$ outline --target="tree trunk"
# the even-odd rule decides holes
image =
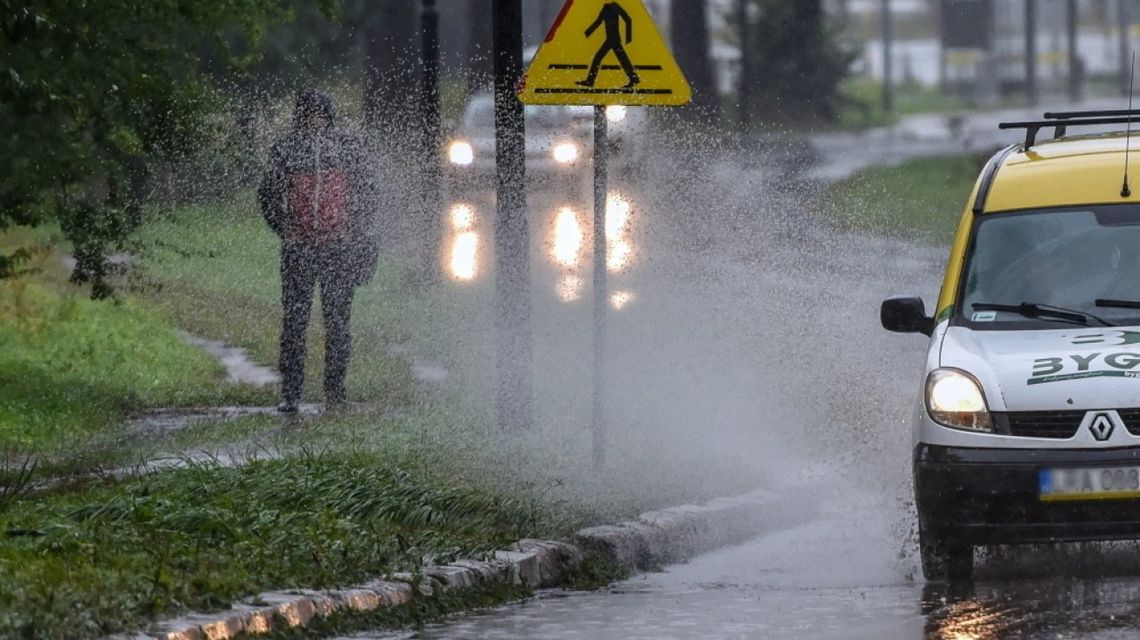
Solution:
[[[672,44],[677,61],[693,89],[693,101],[691,109],[685,109],[692,114],[699,114],[706,117],[716,117],[719,113],[719,99],[713,67],[710,55],[707,13],[707,0],[673,0],[670,5],[670,25]]]
[[[414,88],[419,86],[420,71],[419,32],[419,2],[405,0],[388,0],[376,3],[366,27],[364,89],[364,114],[366,123],[372,131],[378,133],[384,142],[407,140],[409,133],[418,129],[418,104]],[[408,100],[410,90],[413,94],[413,99]]]
[[[492,41],[493,13],[491,0],[466,0],[467,12],[467,21],[470,26],[468,33],[467,51],[464,62],[465,66],[464,73],[468,93],[490,90],[493,81],[494,63],[492,52]]]
[[[822,39],[824,14],[821,0],[797,0],[795,4],[797,12],[801,19],[802,33],[808,40],[804,42],[805,46],[817,44]]]
[[[422,256],[419,250],[427,240],[426,233],[432,227],[424,222],[426,215],[421,176],[424,169],[425,130],[420,105],[421,69],[420,2],[413,0],[372,0],[361,29],[364,35],[364,93],[363,110],[368,161],[388,212],[384,238],[389,250],[413,260]]]
[[[524,46],[538,45],[542,42],[561,6],[558,0],[527,0],[524,4],[524,24],[526,25],[524,35]]]

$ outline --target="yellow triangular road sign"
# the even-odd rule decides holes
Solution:
[[[641,0],[567,0],[522,80],[519,90],[520,101],[529,104],[614,105],[648,105],[679,106],[691,101],[691,89]]]

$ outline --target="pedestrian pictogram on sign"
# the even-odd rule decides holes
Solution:
[[[624,22],[625,28],[624,44],[631,44],[633,39],[632,21],[628,13],[616,2],[608,2],[602,8],[595,22],[584,32],[588,39],[603,23],[605,27],[605,40],[592,61],[587,78],[576,84],[587,87],[594,87],[599,70],[607,55],[613,51],[629,80],[623,89],[631,89],[640,82],[634,66],[624,48],[621,33],[621,23]]]
[[[691,98],[691,89],[641,0],[567,0],[522,80],[519,92],[520,101],[529,104],[620,105],[649,105],[676,106],[686,104]]]

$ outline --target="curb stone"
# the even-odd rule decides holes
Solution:
[[[255,634],[271,632],[279,626],[294,627],[306,625],[316,616],[325,617],[339,611],[367,611],[406,604],[413,599],[412,573],[396,573],[388,580],[378,580],[347,589],[322,591],[300,590],[266,592],[235,605],[229,611],[211,614],[191,613],[178,618],[159,622],[147,632],[109,636],[115,640],[226,640],[242,633]],[[429,595],[437,588],[447,591],[499,582],[526,583],[539,589],[559,585],[564,570],[581,562],[581,552],[567,543],[524,539],[505,550],[497,551],[492,561],[463,560],[450,564],[425,567],[419,587],[420,594]]]
[[[643,513],[636,520],[587,528],[574,533],[573,543],[524,539],[497,553],[489,561],[461,560],[443,565],[429,565],[423,569],[423,580],[418,587],[421,594],[429,595],[436,589],[450,591],[497,583],[524,583],[538,589],[560,586],[565,571],[581,563],[586,551],[628,570],[645,570],[688,560],[697,554],[756,537],[771,520],[774,495],[761,490],[739,496],[715,499],[702,505],[686,505]],[[396,573],[388,580],[378,580],[347,589],[322,591],[302,590],[266,592],[233,606],[229,611],[210,614],[193,613],[154,624],[147,632],[109,636],[109,640],[227,640],[241,633],[256,634],[269,632],[282,625],[287,628],[306,625],[316,616],[326,617],[340,611],[368,611],[407,604],[414,597],[411,573]]]
[[[775,495],[769,492],[758,490],[740,496],[715,499],[703,505],[684,505],[641,514],[636,520],[584,529],[573,535],[573,542],[584,551],[597,553],[610,562],[629,570],[649,570],[668,564],[683,562],[699,554],[753,538],[770,523]]]

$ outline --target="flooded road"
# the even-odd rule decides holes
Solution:
[[[763,171],[728,162],[705,167],[701,175],[627,194],[634,220],[626,229],[633,265],[614,278],[634,296],[625,308],[611,314],[608,407],[614,425],[613,444],[636,452],[668,447],[697,451],[794,502],[798,508],[774,510],[768,529],[747,544],[714,552],[662,572],[637,577],[598,593],[547,592],[529,602],[461,617],[411,633],[363,633],[356,638],[850,638],[927,638],[965,640],[996,638],[1133,638],[1140,630],[1140,555],[1132,544],[999,549],[978,558],[977,583],[953,590],[924,584],[918,565],[911,498],[909,418],[918,389],[926,338],[888,334],[879,327],[878,305],[886,295],[919,294],[932,306],[945,260],[945,249],[836,231],[812,211],[812,186],[776,184]],[[536,362],[541,416],[581,416],[580,379],[589,375],[581,325],[588,327],[588,306],[558,287],[558,271],[589,246],[578,223],[547,202],[556,239],[535,249],[535,260],[552,268],[536,270]],[[684,174],[688,166],[658,172]]]

